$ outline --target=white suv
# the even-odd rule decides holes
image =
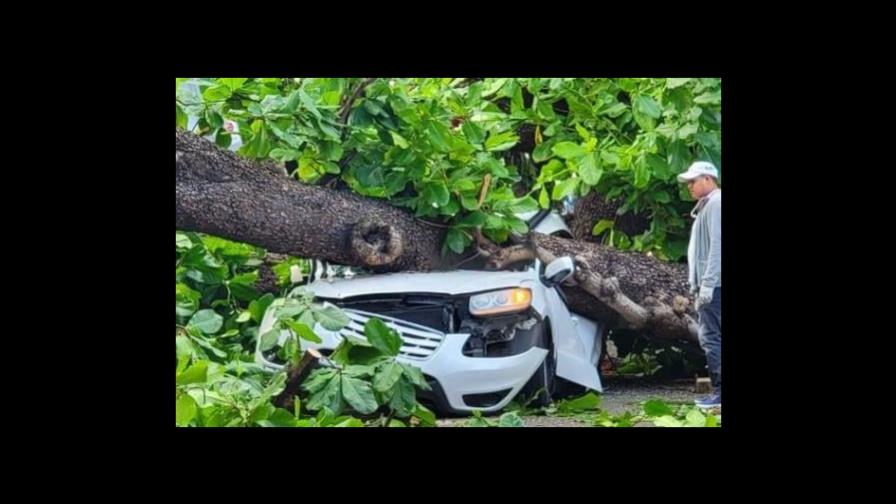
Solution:
[[[371,317],[377,317],[400,334],[402,343],[398,360],[421,368],[433,390],[418,393],[419,399],[439,411],[448,413],[491,412],[500,410],[522,391],[529,397],[539,392],[537,404],[547,405],[557,393],[558,378],[598,391],[603,391],[598,371],[605,329],[603,324],[570,312],[557,285],[573,274],[574,266],[571,257],[560,257],[546,267],[536,260],[517,271],[460,270],[429,272],[406,272],[355,276],[339,279],[313,277],[307,288],[315,294],[316,301],[336,305],[346,312],[352,322],[340,331],[329,331],[317,323],[313,329],[323,340],[318,344],[302,341],[303,347],[320,349],[325,354],[334,349],[347,334],[364,339],[363,325]],[[557,212],[542,211],[528,217],[530,228],[546,234],[570,232]],[[263,352],[256,346],[256,361],[269,371],[284,369],[273,351]],[[284,300],[278,300],[268,308],[258,332],[264,335],[275,323],[274,311]],[[281,345],[291,334],[286,328],[280,335]]]

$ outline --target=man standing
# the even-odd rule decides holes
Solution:
[[[705,353],[714,393],[695,402],[699,408],[721,407],[721,366],[721,191],[718,180],[718,171],[715,166],[707,162],[699,161],[692,164],[687,171],[678,176],[678,181],[687,184],[690,195],[698,202],[690,214],[694,219],[688,250],[688,266],[691,291],[695,296],[695,306],[698,316],[698,334],[700,344]]]

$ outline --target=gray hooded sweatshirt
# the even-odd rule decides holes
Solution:
[[[688,250],[689,281],[692,292],[696,292],[702,287],[721,288],[721,189],[715,189],[708,195],[700,199],[691,214],[695,219],[692,229]]]

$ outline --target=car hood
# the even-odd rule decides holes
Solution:
[[[534,279],[532,271],[515,272],[495,271],[456,270],[443,272],[407,272],[380,274],[342,279],[322,279],[311,283],[308,287],[317,297],[336,299],[372,294],[407,293],[436,293],[454,295],[479,292],[496,289],[520,286],[525,281]]]

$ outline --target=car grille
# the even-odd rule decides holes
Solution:
[[[345,308],[341,309],[351,319],[347,326],[338,331],[339,335],[365,339],[364,330],[364,324],[371,318],[377,318],[381,320],[389,327],[397,331],[401,338],[402,342],[399,353],[403,357],[422,360],[428,358],[437,350],[445,336],[443,332],[418,324],[378,314],[354,309]]]

